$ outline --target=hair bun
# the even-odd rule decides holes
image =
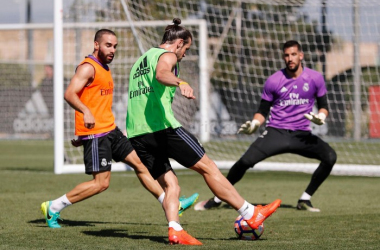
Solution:
[[[179,18],[174,18],[173,21],[174,25],[177,25],[181,24],[181,19]]]

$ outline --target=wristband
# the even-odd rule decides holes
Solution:
[[[185,84],[189,85],[187,84],[189,83],[182,81],[177,85],[179,86]]]

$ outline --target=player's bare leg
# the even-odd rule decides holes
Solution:
[[[165,196],[163,204],[163,209],[164,207],[166,217],[168,222],[172,221],[176,221],[179,222],[178,207],[179,209],[179,201],[180,187],[178,183],[178,179],[172,171],[168,171],[157,179],[161,186],[164,190],[165,192]]]
[[[230,205],[236,210],[242,207],[245,201],[231,184],[220,171],[214,162],[206,154],[190,169],[192,169],[201,174],[209,187],[214,194],[220,199],[226,202]]]
[[[78,185],[73,189],[69,192],[56,200],[43,202],[41,205],[41,210],[44,215],[47,225],[51,228],[58,228],[62,227],[58,223],[58,219],[60,219],[60,214],[61,210],[68,206],[86,199],[91,197],[106,190],[109,186],[110,178],[110,171],[104,172],[93,173],[93,180],[85,182]]]
[[[273,213],[274,213],[279,206],[280,206],[281,200],[278,199],[271,203],[265,206],[254,206],[243,199],[233,186],[224,176],[217,167],[215,163],[205,154],[200,161],[199,161],[191,168],[201,174],[204,178],[207,184],[216,197],[226,202],[241,214],[252,229],[257,229],[261,223]]]
[[[159,197],[164,191],[158,182],[155,180],[153,178],[144,164],[143,164],[135,151],[132,151],[125,159],[123,162],[129,165],[135,170],[135,174],[136,174],[141,184],[157,199],[159,198]],[[177,213],[178,211],[178,206],[177,208]]]
[[[178,180],[173,171],[168,171],[157,179],[160,184],[164,190],[166,195],[163,204],[163,206],[167,220],[169,223],[168,230],[168,234],[169,244],[196,245],[202,245],[202,243],[195,238],[188,234],[182,227],[179,222],[179,216],[178,214],[180,187],[178,184]]]
[[[91,197],[104,191],[109,187],[111,173],[110,171],[107,171],[103,172],[93,173],[93,179],[87,182],[82,183],[78,185],[73,189],[66,194],[68,200],[73,204]]]

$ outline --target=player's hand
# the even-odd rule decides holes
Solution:
[[[89,111],[83,113],[84,125],[87,129],[91,129],[95,127],[95,119],[91,112]]]
[[[83,145],[83,144],[82,140],[73,139],[72,138],[71,143],[74,147],[78,147]]]
[[[255,119],[251,121],[247,121],[243,124],[242,124],[237,132],[239,135],[240,133],[247,134],[251,134],[257,131],[257,130],[260,126],[260,122],[257,120]]]
[[[190,85],[186,82],[182,82],[184,81],[180,82],[179,87],[181,91],[181,94],[188,99],[193,99],[197,98],[193,95],[193,90]]]
[[[315,114],[312,112],[308,113],[310,114],[304,114],[305,118],[306,118],[312,122],[318,125],[323,125],[325,122],[326,115],[323,113]]]

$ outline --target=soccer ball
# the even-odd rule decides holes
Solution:
[[[241,215],[239,215],[236,219],[234,225],[234,229],[238,239],[243,240],[256,240],[260,238],[264,231],[264,225],[263,223],[256,229],[255,230],[249,227],[249,226]]]

